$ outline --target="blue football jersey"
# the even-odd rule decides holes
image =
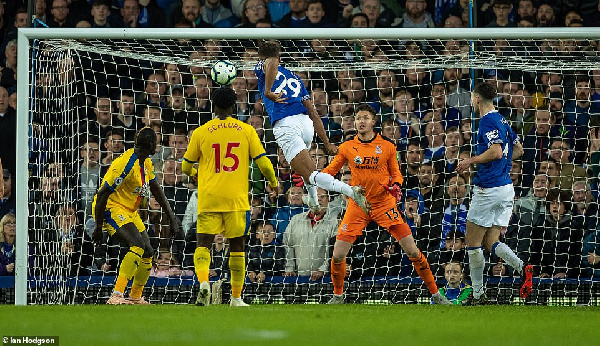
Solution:
[[[503,153],[502,158],[479,165],[477,173],[473,181],[474,185],[484,188],[489,188],[502,186],[512,184],[509,173],[511,166],[513,147],[519,140],[517,135],[511,128],[505,118],[495,110],[486,114],[480,119],[479,128],[477,135],[477,154],[480,155],[487,151],[492,144],[501,144]]]
[[[275,93],[282,93],[282,97],[287,98],[284,103],[276,103],[264,96],[265,83],[264,60],[260,60],[256,65],[254,70],[258,80],[258,88],[272,125],[278,120],[290,116],[301,114],[308,114],[307,108],[301,103],[307,99],[311,98],[302,80],[294,73],[279,64],[278,71],[274,82],[271,91]]]

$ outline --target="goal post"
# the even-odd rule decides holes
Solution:
[[[571,57],[571,51],[560,51],[552,56],[546,54],[542,59],[509,55],[504,56],[492,54],[488,45],[482,52],[477,50],[488,41],[499,40],[569,40],[600,41],[600,28],[515,28],[499,29],[495,28],[433,29],[356,29],[352,28],[298,29],[269,28],[257,29],[74,29],[24,28],[18,29],[17,114],[17,151],[16,186],[17,216],[15,283],[15,305],[28,305],[28,290],[31,284],[28,280],[30,242],[29,237],[29,208],[34,201],[30,200],[29,157],[31,141],[30,130],[34,104],[32,92],[36,85],[35,76],[36,61],[32,54],[39,42],[47,41],[51,49],[60,50],[62,46],[93,53],[103,53],[116,57],[193,66],[194,62],[178,50],[177,40],[203,40],[212,39],[226,42],[231,41],[263,39],[300,40],[314,39],[347,41],[378,40],[390,45],[390,51],[394,52],[388,59],[371,62],[355,61],[345,64],[338,64],[333,60],[298,61],[296,66],[299,70],[314,71],[349,69],[394,69],[398,70],[416,67],[428,69],[454,67],[475,70],[493,70],[510,69],[526,71],[556,70],[567,71],[589,71],[600,68],[600,59],[596,52]],[[441,44],[447,40],[476,41],[476,45],[471,45],[471,52],[447,56],[440,55],[424,56],[407,60],[405,53],[397,53],[397,42],[421,41]],[[171,42],[166,49],[153,51],[152,44],[162,40]],[[237,57],[232,60],[247,70],[252,68],[251,64],[240,61]],[[112,39],[125,46],[113,47],[108,44]],[[70,155],[76,159],[78,147],[73,147]],[[144,40],[147,44],[136,46],[136,40]],[[205,67],[213,61],[206,60],[199,65]],[[74,132],[71,142],[78,145]],[[472,116],[463,114],[463,119]],[[127,47],[126,42],[134,42]],[[62,277],[63,273],[53,274]],[[311,287],[310,292],[318,291]]]

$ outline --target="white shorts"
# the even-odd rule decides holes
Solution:
[[[494,226],[507,227],[511,218],[514,201],[514,189],[512,184],[491,188],[483,188],[476,186],[473,187],[473,195],[467,215],[467,220],[479,226],[488,228]]]
[[[305,114],[298,114],[292,116],[286,117],[277,121],[274,125],[273,132],[277,143],[281,149],[287,162],[291,164],[292,159],[296,157],[303,149],[310,149],[314,134],[314,129],[312,120]]]

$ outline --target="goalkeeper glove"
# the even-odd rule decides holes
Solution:
[[[400,203],[402,199],[402,194],[400,185],[398,183],[394,183],[390,186],[391,185],[384,185],[383,187],[396,199],[396,203]]]
[[[292,179],[295,186],[299,187],[303,187],[305,185],[304,181],[302,177],[299,173],[295,172],[292,175]]]

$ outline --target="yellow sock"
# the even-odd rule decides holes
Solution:
[[[241,298],[241,294],[245,278],[245,252],[231,252],[229,260],[229,267],[231,276],[232,298]]]
[[[194,254],[194,265],[196,274],[199,282],[201,283],[204,281],[209,282],[209,270],[211,259],[210,254],[210,250],[205,247],[197,247]]]
[[[140,264],[134,275],[130,295],[131,298],[137,299],[141,298],[143,289],[149,277],[150,272],[152,264],[152,257],[146,258],[141,258]]]
[[[115,292],[124,293],[128,282],[134,275],[137,269],[141,262],[140,260],[143,253],[143,249],[139,247],[132,246],[124,257],[119,268],[119,272],[117,280],[114,289]]]

